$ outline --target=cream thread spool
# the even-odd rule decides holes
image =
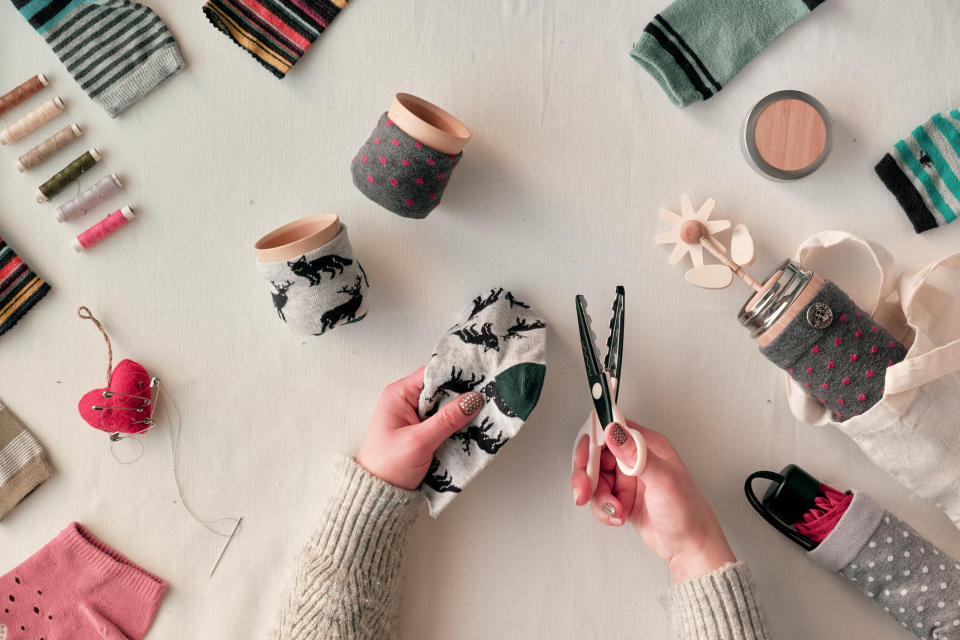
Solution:
[[[112,213],[102,220],[89,228],[74,239],[72,243],[73,247],[76,252],[81,252],[90,248],[125,225],[136,217],[130,206],[126,206]]]
[[[82,135],[82,131],[76,122],[65,127],[25,153],[17,160],[16,167],[21,173],[40,165],[59,151],[67,146]]]
[[[123,185],[119,178],[114,173],[102,178],[89,188],[83,191],[71,200],[59,206],[56,212],[56,216],[59,222],[65,222],[80,216],[90,209],[104,201],[122,189]]]
[[[60,97],[55,97],[39,106],[21,118],[0,131],[0,144],[7,145],[24,137],[63,112],[65,105]]]

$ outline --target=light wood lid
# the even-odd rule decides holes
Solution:
[[[397,93],[388,112],[388,117],[403,131],[415,139],[440,152],[451,154],[457,154],[466,146],[471,136],[469,129],[458,119],[443,109],[421,98],[405,93]]]
[[[276,262],[288,260],[307,253],[320,247],[336,237],[341,227],[338,215],[334,213],[322,213],[299,219],[273,230],[258,240],[254,246],[259,262]]]
[[[798,99],[790,98],[777,101],[766,107],[757,120],[754,136],[757,149],[764,160],[772,166],[783,171],[798,171],[810,166],[819,158],[825,147],[827,132],[825,122],[814,106]]]

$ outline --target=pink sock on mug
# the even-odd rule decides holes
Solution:
[[[21,638],[33,640],[77,640],[89,638],[102,638],[106,640],[139,640],[145,635],[151,624],[166,588],[164,581],[140,568],[98,540],[78,523],[74,522],[49,543],[20,565],[0,578],[0,638]]]

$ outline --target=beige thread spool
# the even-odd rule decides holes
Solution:
[[[58,115],[65,109],[65,105],[60,97],[55,97],[41,105],[21,118],[0,131],[0,144],[7,145],[24,137]]]
[[[22,173],[40,165],[60,150],[82,135],[82,131],[76,122],[65,127],[19,157],[15,167]]]

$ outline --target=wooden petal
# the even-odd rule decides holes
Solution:
[[[701,267],[694,268],[686,272],[685,278],[689,283],[702,288],[715,289],[725,288],[733,282],[734,273],[724,265],[714,264]]]
[[[672,266],[678,263],[686,254],[691,246],[679,241],[674,247],[668,260],[668,264]]]
[[[712,213],[716,205],[715,199],[711,197],[705,201],[697,212],[695,217],[703,222],[707,221]]]
[[[731,259],[737,264],[743,266],[750,266],[755,260],[755,246],[751,235],[748,229],[742,224],[737,224],[732,233],[731,246]]]
[[[688,194],[681,194],[681,209],[682,215],[684,219],[689,219],[694,217],[695,211],[693,207],[692,202]]]
[[[683,220],[681,216],[669,210],[665,209],[661,209],[659,212],[660,217],[673,227],[677,227],[681,224]]]
[[[655,240],[656,244],[662,244],[675,243],[680,241],[679,235],[677,229],[670,229],[670,230],[660,233],[655,236]]]
[[[712,235],[720,232],[730,228],[731,224],[730,220],[715,220],[705,222],[708,232]]]
[[[689,250],[692,262],[694,267],[700,267],[704,266],[703,248],[701,244],[697,244],[695,245],[690,245]]]

